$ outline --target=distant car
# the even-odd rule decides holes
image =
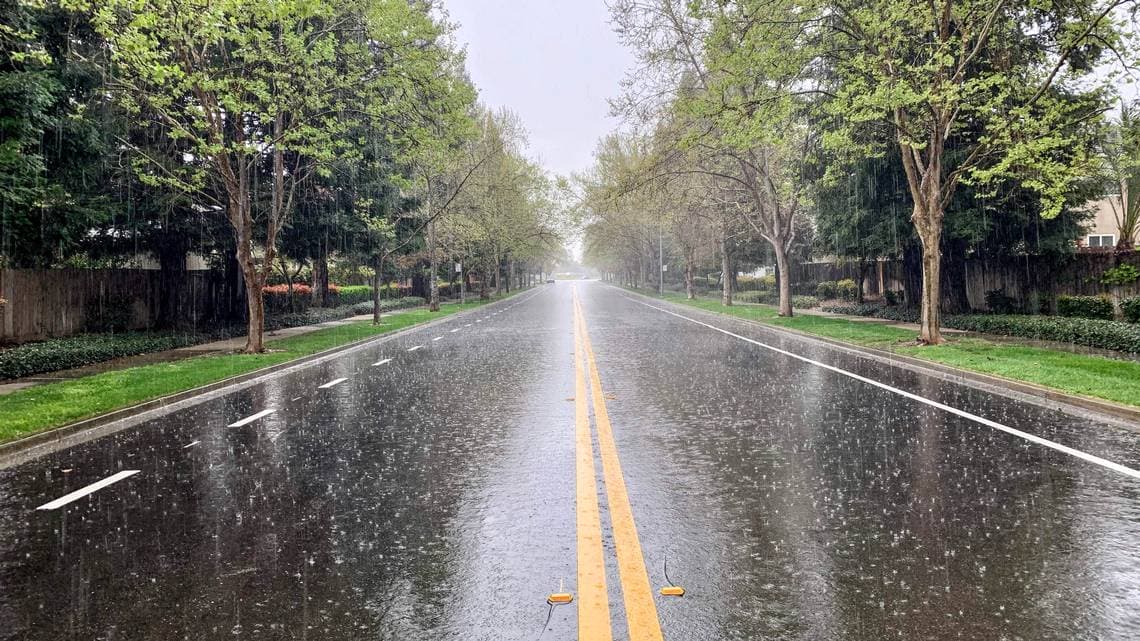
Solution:
[[[548,284],[552,284],[556,282],[555,279],[551,278],[549,279],[547,279],[546,282]]]

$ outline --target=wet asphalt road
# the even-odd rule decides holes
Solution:
[[[110,435],[0,470],[0,639],[485,639],[577,639],[580,600],[550,609],[544,599],[560,589],[579,595],[576,509],[576,342],[572,298],[577,291],[600,378],[649,585],[654,593],[670,579],[688,590],[684,597],[654,597],[664,639],[1140,639],[1140,479],[907,397],[912,393],[1119,465],[1140,469],[1140,432],[869,361],[756,326],[667,305],[668,310],[733,332],[732,337],[600,284],[563,282],[195,404]],[[596,479],[613,638],[630,639],[615,546],[609,478],[598,457]],[[139,472],[52,511],[35,508],[126,469]],[[825,368],[823,363],[884,383],[885,389]],[[811,363],[747,342],[743,337],[797,354]],[[237,427],[227,426],[270,408],[275,412]],[[595,457],[599,443],[596,407],[591,426]]]

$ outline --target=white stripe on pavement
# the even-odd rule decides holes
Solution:
[[[424,347],[423,345],[418,345],[408,349],[407,351],[412,352],[420,349]]]
[[[232,427],[240,427],[258,420],[275,412],[275,409],[267,409],[245,418],[230,424],[226,427],[234,428]]]
[[[54,510],[126,478],[138,473],[140,470],[124,470],[97,482],[91,484],[48,503],[42,505],[36,508],[38,510]]]
[[[451,333],[455,333],[455,332],[459,331],[460,328],[455,328],[450,330]]]
[[[878,381],[757,341],[695,319],[627,296],[628,299],[646,306],[764,348],[880,388],[969,420],[1018,437],[1134,478],[1140,479],[1140,471],[1128,467],[1108,460],[1005,425],[948,405],[899,389]]]
[[[199,444],[200,443],[199,439],[194,441],[182,447],[184,448],[181,449],[186,449],[194,446]]]
[[[438,336],[431,339],[434,341],[438,341],[442,339],[444,337],[442,336]]]
[[[373,364],[372,366],[380,366],[388,363],[393,359],[389,358],[385,358]]]
[[[325,383],[319,386],[318,389],[327,389],[337,385],[347,380],[347,378],[338,378]]]

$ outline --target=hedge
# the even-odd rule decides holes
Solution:
[[[1059,296],[1057,300],[1057,311],[1060,316],[1093,319],[1112,320],[1114,315],[1113,302],[1106,296]]]
[[[816,296],[820,299],[840,299],[850,301],[857,300],[859,291],[858,285],[851,279],[845,279],[837,281],[826,281],[818,283],[816,287]]]
[[[1121,305],[1125,320],[1132,323],[1140,323],[1140,296],[1122,300]]]
[[[102,362],[118,358],[174,349],[224,337],[244,335],[245,326],[238,326],[204,334],[143,333],[87,334],[21,345],[0,351],[0,380],[14,379]],[[335,308],[313,308],[294,314],[268,315],[265,322],[265,331],[316,324],[371,313],[373,304],[369,301]],[[382,312],[425,305],[424,298],[410,296],[398,299],[381,299]]]
[[[26,344],[0,351],[0,380],[19,378],[41,373],[73,368],[118,358],[188,346],[202,342],[203,336],[194,334],[160,334],[132,332],[113,334],[82,334],[70,337]]]
[[[1032,339],[1071,343],[1096,348],[1134,353],[1140,352],[1140,325],[1108,320],[1049,316],[980,314],[943,316],[942,323],[945,327],[968,331]],[[869,316],[905,322],[918,322],[918,311],[873,305],[825,306],[824,311],[848,315]]]
[[[353,305],[362,302],[370,302],[372,298],[373,287],[367,285],[351,286],[340,286],[330,285],[330,291],[334,296],[334,306],[349,305]]]

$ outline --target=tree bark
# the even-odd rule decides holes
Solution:
[[[429,299],[429,311],[434,312],[440,311],[438,276],[438,269],[436,245],[436,230],[435,221],[433,218],[428,225],[428,239],[430,264],[429,283],[430,298]]]
[[[381,324],[381,290],[383,279],[383,265],[384,259],[381,255],[374,258],[374,266],[373,289],[372,295],[373,301],[373,324],[377,325]]]
[[[721,255],[722,277],[722,305],[730,307],[733,303],[733,297],[732,278],[730,273],[731,267],[731,261],[728,252],[727,241],[723,237],[718,241]]]
[[[689,249],[686,253],[685,258],[685,276],[686,298],[691,301],[695,298],[694,283],[694,267],[695,259],[693,250]]]
[[[941,240],[942,231],[940,202],[926,204],[928,208],[937,208],[936,224],[929,210],[923,214],[917,205],[913,216],[922,246],[922,292],[920,302],[920,342],[929,345],[936,345],[945,342],[940,330],[941,324]]]
[[[778,315],[782,317],[793,317],[793,311],[791,302],[789,262],[788,263],[787,250],[780,244],[778,245],[773,245],[779,276],[778,282],[779,288],[779,296]]]
[[[312,269],[312,305],[319,307],[328,307],[330,302],[329,291],[329,283],[327,251],[324,247],[322,242],[322,247],[317,251],[318,255],[313,258]]]

